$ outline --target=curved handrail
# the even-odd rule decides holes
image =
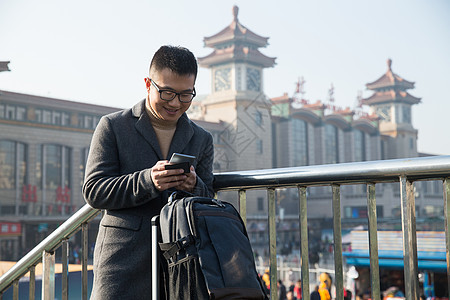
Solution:
[[[215,174],[214,189],[217,191],[231,189],[274,187],[289,186],[305,184],[309,186],[314,185],[333,184],[354,184],[360,182],[381,182],[398,181],[399,177],[405,175],[410,179],[438,179],[450,176],[450,156],[432,156],[427,157],[386,160],[322,165],[287,168],[280,168],[259,170],[228,172]],[[60,244],[62,240],[68,238],[79,230],[82,224],[87,222],[94,218],[100,211],[86,204],[52,233],[28,253],[0,278],[0,291],[2,291],[27,272],[30,267],[34,265],[41,259],[43,251],[52,251]]]
[[[258,170],[230,172],[215,174],[214,186],[215,190],[250,188],[274,187],[298,185],[303,183],[309,186],[315,185],[334,184],[355,184],[368,181],[377,182],[381,182],[398,181],[400,175],[407,175],[408,179],[415,180],[413,179],[430,180],[450,176],[450,156],[432,156],[427,157],[371,161],[307,166],[302,167],[280,168]]]
[[[38,263],[42,256],[43,251],[51,251],[60,244],[62,240],[68,238],[79,230],[81,225],[82,224],[87,222],[94,218],[101,211],[96,209],[95,209],[86,204],[72,216],[29,252],[4,274],[0,278],[0,291],[1,291],[10,285],[18,278],[27,273],[30,267]]]

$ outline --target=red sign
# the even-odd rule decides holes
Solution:
[[[56,191],[56,202],[66,203],[70,203],[70,190],[66,185],[64,188],[60,186],[59,186]]]
[[[37,201],[36,187],[37,186],[28,184],[29,185],[23,185],[22,190],[22,202],[31,202],[36,203]]]
[[[0,236],[20,236],[21,234],[21,225],[20,223],[4,222],[0,222]]]

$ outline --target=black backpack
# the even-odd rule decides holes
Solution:
[[[175,193],[170,196],[168,202],[160,212],[160,224],[162,243],[159,244],[162,253],[168,264],[168,272],[166,278],[166,291],[168,299],[268,299],[264,291],[263,284],[256,270],[253,253],[244,224],[237,210],[229,203],[215,199],[203,197],[185,197],[178,200]]]

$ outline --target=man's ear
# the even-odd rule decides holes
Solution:
[[[146,89],[149,90],[151,85],[150,79],[147,77],[145,78],[144,79],[146,85]]]

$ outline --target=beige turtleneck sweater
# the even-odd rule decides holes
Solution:
[[[163,158],[168,159],[168,154],[170,145],[177,126],[177,121],[168,121],[160,118],[149,104],[148,99],[146,102],[146,111],[150,118],[151,123],[155,131]]]

